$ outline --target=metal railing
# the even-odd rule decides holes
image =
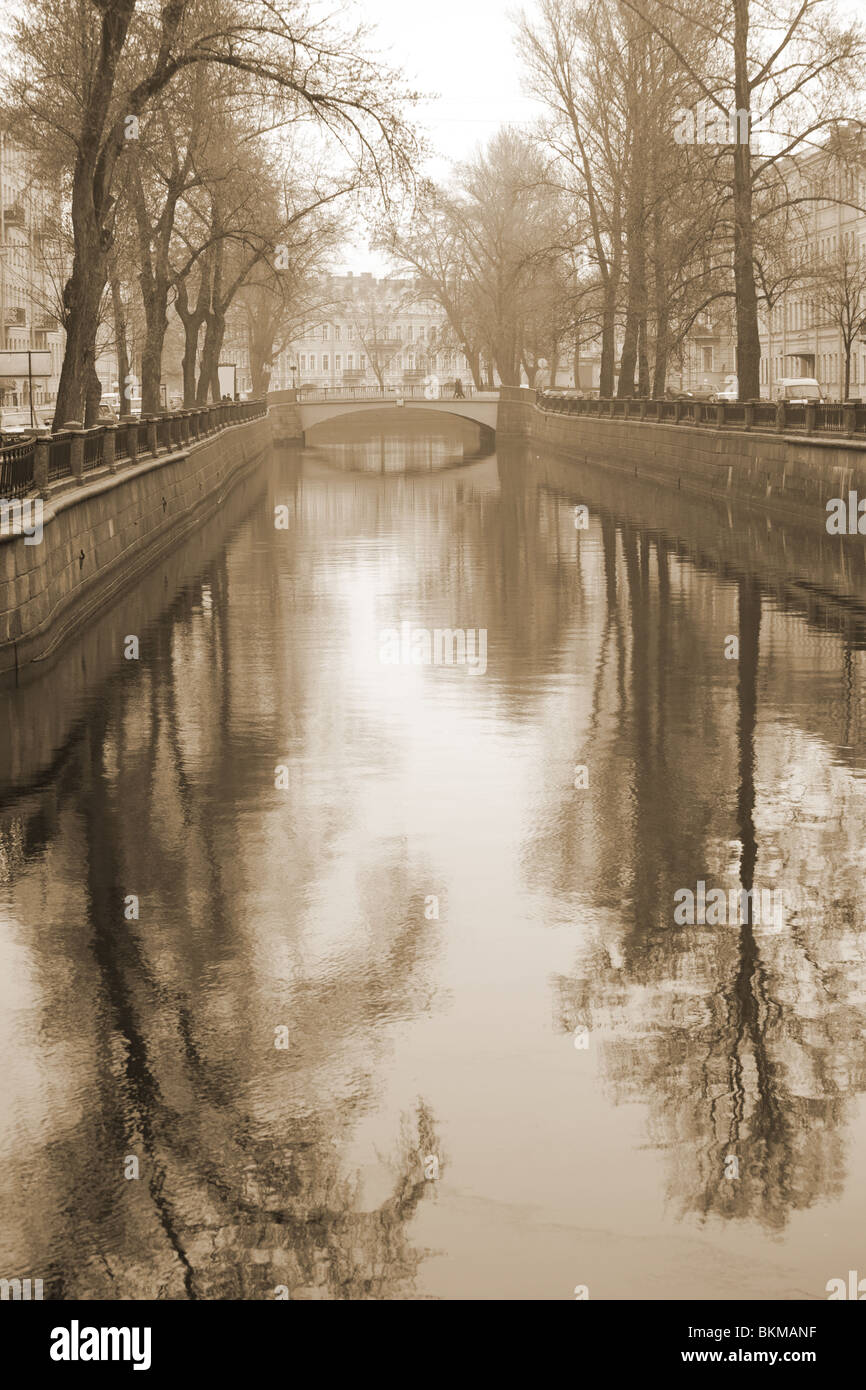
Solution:
[[[536,406],[547,413],[622,419],[780,433],[829,434],[850,438],[866,438],[866,402],[817,402],[808,404],[770,401],[734,402],[703,401],[686,398],[582,398],[554,392],[544,392],[537,395]]]
[[[33,487],[35,452],[35,440],[31,439],[19,445],[4,448],[0,454],[0,499],[9,500],[25,496]]]
[[[86,432],[84,443],[83,458],[83,471],[91,471],[102,466],[103,462],[103,456],[105,431],[103,427],[97,427]]]
[[[0,500],[22,497],[44,485],[75,477],[77,467],[81,475],[99,470],[112,462],[129,464],[144,454],[179,451],[235,424],[248,422],[267,414],[267,402],[263,401],[222,402],[152,417],[125,417],[118,423],[100,424],[90,430],[68,429],[49,436],[29,437],[0,448]],[[37,480],[37,457],[42,456],[42,481]]]
[[[71,456],[71,435],[61,433],[52,437],[49,442],[49,453],[48,478],[49,482],[56,481],[64,477],[72,475]]]
[[[360,386],[309,387],[302,385],[297,388],[297,399],[299,403],[334,401],[376,400],[393,401],[401,397],[405,400],[424,400],[428,401],[461,399],[459,395],[455,397],[454,379],[446,381],[439,380],[439,396],[430,396],[424,382],[384,387],[366,385]],[[463,398],[470,399],[478,394],[474,385],[463,382]]]

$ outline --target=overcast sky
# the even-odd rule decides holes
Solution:
[[[445,177],[451,161],[467,157],[502,124],[531,123],[540,108],[522,93],[520,64],[514,49],[514,25],[506,13],[513,8],[509,0],[433,0],[429,3],[409,3],[405,0],[363,0],[363,16],[378,28],[377,50],[405,74],[408,86],[433,95],[416,109],[416,119],[438,154],[426,170],[437,177]],[[344,269],[359,270],[369,268],[381,273],[384,263],[369,254],[363,242],[347,259]],[[526,0],[526,8],[532,10],[532,0]]]

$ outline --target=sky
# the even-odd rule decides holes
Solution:
[[[437,153],[424,170],[437,179],[446,177],[451,162],[468,157],[503,124],[531,123],[541,111],[537,103],[523,94],[521,67],[514,45],[515,26],[509,17],[509,0],[435,0],[431,3],[409,3],[405,0],[364,0],[362,11],[365,20],[377,27],[376,49],[404,74],[407,85],[431,95],[415,109],[415,118]],[[363,240],[349,252],[340,269],[385,273],[386,263],[369,251]],[[527,0],[526,8],[531,11],[533,0]]]

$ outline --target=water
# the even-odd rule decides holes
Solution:
[[[120,602],[36,684],[0,696],[0,972],[1,1006],[0,1275],[42,1277],[50,1297],[439,1298],[599,1298],[825,1298],[827,1280],[865,1269],[866,944],[861,907],[866,815],[862,558],[823,537],[505,445],[485,459],[469,426],[424,436],[408,417],[404,429],[332,427],[306,455],[283,451],[233,493],[224,512]],[[487,669],[382,664],[379,634],[399,625],[488,631]],[[778,920],[675,923],[674,895],[698,885],[779,893]],[[141,660],[123,660],[124,636],[140,635]],[[575,529],[575,505],[589,506],[588,530]]]

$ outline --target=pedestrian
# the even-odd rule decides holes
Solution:
[[[465,399],[462,379],[458,376],[455,381],[454,390],[454,399]]]

